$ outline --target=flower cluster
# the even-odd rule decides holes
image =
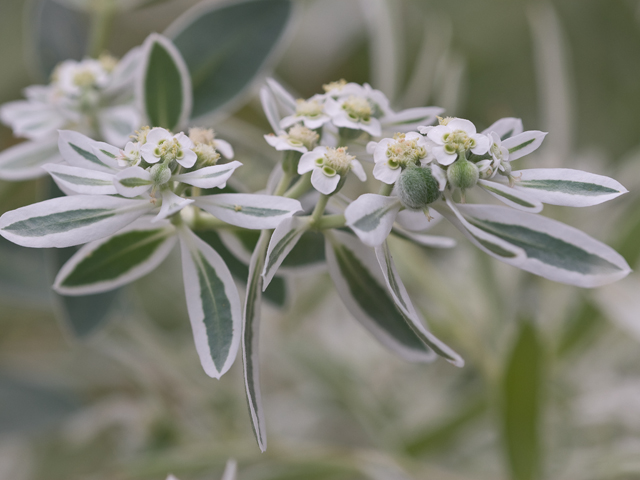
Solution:
[[[0,235],[19,245],[38,248],[65,247],[86,244],[60,269],[53,288],[63,295],[83,295],[107,291],[131,282],[150,272],[164,260],[178,240],[182,251],[183,274],[187,304],[197,350],[204,369],[210,376],[218,378],[233,364],[239,344],[241,325],[241,304],[231,273],[216,251],[193,232],[193,228],[214,228],[228,225],[249,229],[271,229],[302,208],[297,200],[274,196],[231,193],[213,193],[210,189],[221,189],[241,163],[236,161],[216,164],[221,157],[217,148],[226,156],[233,156],[233,150],[227,142],[215,138],[212,130],[191,129],[189,134],[170,132],[162,128],[142,127],[124,149],[94,140],[78,132],[63,129],[59,134],[58,146],[63,162],[43,166],[66,196],[48,200],[5,213],[0,219]]]
[[[11,127],[15,136],[25,138],[29,141],[0,153],[0,179],[19,180],[38,177],[46,173],[38,167],[44,164],[57,162],[59,158],[56,150],[57,142],[57,131],[61,129],[74,130],[123,148],[132,131],[140,126],[141,117],[134,100],[134,80],[140,63],[141,49],[136,47],[119,60],[105,54],[96,59],[85,59],[81,61],[67,60],[59,64],[52,73],[49,85],[33,85],[24,90],[26,99],[10,102],[0,107],[0,121]]]

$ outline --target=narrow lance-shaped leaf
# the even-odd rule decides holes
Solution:
[[[125,169],[120,172],[114,177],[113,182],[114,187],[120,195],[130,198],[138,196],[151,189],[153,183],[152,181],[151,174],[146,170],[138,166],[134,166]]]
[[[540,425],[542,409],[541,398],[543,382],[543,358],[542,346],[534,325],[528,322],[522,322],[515,345],[508,360],[502,383],[502,405],[501,414],[503,426],[504,446],[514,480],[534,480],[539,478],[541,466],[540,451]]]
[[[106,172],[59,164],[47,164],[42,168],[48,172],[56,183],[63,191],[89,195],[114,195],[118,193],[113,183],[114,175]]]
[[[464,360],[455,352],[431,333],[427,329],[424,325],[423,320],[414,307],[403,283],[397,271],[386,242],[375,249],[376,257],[383,274],[388,289],[391,294],[396,306],[402,314],[409,326],[422,341],[436,353],[454,365],[460,367],[464,366]]]
[[[27,141],[6,149],[0,152],[0,180],[19,181],[40,177],[46,175],[46,171],[42,169],[43,164],[58,163],[63,160],[59,153],[56,139],[48,141]]]
[[[388,114],[380,119],[383,128],[390,130],[401,132],[408,132],[416,129],[420,125],[428,125],[434,122],[437,116],[443,113],[444,109],[437,107],[419,107],[404,110],[400,112]]]
[[[571,169],[553,168],[551,169],[529,169],[512,172],[512,176],[516,179],[514,189],[535,198],[544,203],[563,206],[582,207],[596,205],[613,199],[627,192],[627,189],[614,179],[604,176]]]
[[[504,203],[519,210],[528,211],[532,213],[539,213],[543,208],[542,203],[532,195],[527,192],[523,192],[515,189],[515,188],[496,182],[484,180],[479,180],[478,185],[495,197],[502,201]]]
[[[188,310],[197,351],[206,374],[214,378],[220,378],[233,364],[239,347],[241,330],[241,308],[240,299],[230,272],[221,257],[208,245],[186,227],[182,226],[179,230],[183,270],[183,277]]]
[[[111,235],[153,208],[152,204],[146,200],[133,200],[101,195],[75,195],[77,196],[56,198],[20,208],[6,213],[0,217],[0,235],[19,245],[37,248],[66,247],[83,244]]]
[[[523,258],[493,255],[505,262],[549,279],[560,282],[587,288],[597,287],[623,278],[629,274],[630,268],[622,256],[606,245],[594,239],[581,231],[554,220],[505,207],[485,205],[459,205],[459,211],[469,224],[482,231],[507,243],[525,253]]]
[[[437,355],[428,347],[423,342],[409,325],[403,315],[396,307],[394,300],[387,289],[383,275],[373,251],[351,235],[338,231],[333,231],[327,235],[326,248],[326,256],[330,275],[343,302],[352,315],[385,346],[402,358],[411,362],[432,362]]]
[[[234,161],[229,163],[207,167],[195,171],[174,176],[172,180],[181,182],[201,188],[207,189],[212,188],[224,188],[227,181],[238,167],[242,166],[242,162]]]
[[[282,263],[294,247],[305,231],[309,228],[309,224],[307,220],[296,217],[292,217],[280,223],[273,233],[270,240],[266,256],[264,268],[262,273],[263,281],[263,291],[267,288],[271,280]]]
[[[344,214],[346,219],[346,223],[358,236],[364,243],[370,246],[374,246],[381,245],[390,233],[397,215],[402,205],[397,197],[390,197],[374,194],[363,194],[346,208]]]
[[[236,480],[237,478],[237,464],[236,460],[232,459],[229,459],[225,467],[221,480]]]
[[[522,157],[531,153],[539,148],[547,134],[546,132],[536,131],[526,131],[524,132],[506,139],[502,142],[502,146],[506,147],[509,151],[509,160],[512,161]]]
[[[114,156],[120,153],[118,149],[105,143],[96,141],[78,132],[67,130],[59,131],[58,146],[61,155],[68,164],[75,167],[84,168],[114,174],[118,169],[117,161]],[[104,153],[100,156],[93,150]]]
[[[295,213],[302,210],[299,200],[276,196],[255,194],[218,194],[198,197],[195,202],[197,206],[230,224],[249,229],[272,229],[277,227],[280,222],[290,217]]]
[[[293,7],[291,0],[245,0],[231,3],[210,2],[200,3],[175,21],[166,31],[166,35],[172,39],[184,58],[192,78],[193,86],[194,108],[191,116],[201,121],[205,117],[209,117],[227,107],[248,90],[261,71],[278,50],[278,46],[289,21]]]
[[[62,267],[55,280],[54,289],[59,293],[65,295],[84,295],[105,292],[129,283],[147,274],[156,268],[166,257],[175,244],[175,229],[169,222],[151,223],[146,219],[110,237],[92,242],[84,246]]]
[[[259,447],[263,453],[267,448],[266,428],[261,393],[259,373],[259,336],[260,314],[262,291],[262,278],[261,274],[264,264],[265,255],[270,235],[269,231],[263,230],[250,262],[243,318],[243,332],[242,336],[244,375],[247,398],[254,432]]]
[[[148,37],[143,46],[143,67],[137,87],[141,110],[145,113],[150,125],[172,130],[181,126],[189,119],[192,106],[192,100],[191,79],[186,65],[179,51],[170,40],[160,34],[153,34]]]
[[[523,124],[520,118],[507,117],[498,120],[482,132],[483,134],[487,135],[494,131],[499,136],[501,140],[505,140],[516,135],[518,135],[523,132]]]

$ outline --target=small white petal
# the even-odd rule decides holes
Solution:
[[[308,172],[316,168],[316,160],[324,157],[327,151],[327,147],[319,146],[312,151],[306,153],[301,156],[298,166],[298,174],[303,174]]]
[[[399,177],[402,171],[401,168],[392,169],[388,167],[387,163],[376,163],[373,170],[373,176],[378,180],[390,185],[395,183]]]
[[[214,144],[215,148],[227,159],[234,159],[234,152],[233,148],[229,142],[219,139],[215,139]]]
[[[432,151],[438,162],[439,163],[446,166],[451,164],[455,161],[457,157],[457,153],[450,154],[445,151],[443,146],[435,146]]]
[[[186,199],[177,195],[170,190],[166,190],[162,191],[162,204],[159,214],[151,221],[154,223],[174,214],[178,212],[188,205],[195,201],[192,199]]]
[[[315,168],[312,173],[311,178],[311,182],[314,188],[319,192],[323,194],[328,195],[333,192],[334,192],[340,180],[340,175],[337,174],[332,177],[327,177],[320,168]]]
[[[183,150],[183,158],[179,159],[177,159],[177,162],[181,165],[186,168],[190,168],[194,166],[197,160],[197,154],[191,150],[187,149]]]
[[[371,155],[373,155],[374,152],[378,143],[379,142],[371,141],[369,143],[368,141],[366,148],[366,152]]]
[[[429,139],[438,145],[444,145],[443,136],[452,132],[452,129],[448,126],[442,125],[438,125],[428,130],[427,135]]]
[[[155,127],[148,132],[146,139],[147,144],[152,144],[157,145],[160,140],[168,140],[172,138],[172,135],[165,128]]]
[[[362,165],[358,160],[355,159],[351,161],[351,169],[353,172],[358,178],[360,180],[364,182],[367,178],[366,174]]]
[[[475,140],[476,146],[470,150],[475,154],[480,155],[484,154],[488,152],[491,145],[491,140],[489,136],[481,134],[475,134],[470,137]]]
[[[465,132],[470,136],[474,135],[477,133],[475,125],[470,121],[465,119],[457,118],[453,118],[446,124],[452,131],[461,130]]]

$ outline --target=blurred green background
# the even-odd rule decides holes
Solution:
[[[425,250],[397,239],[391,246],[406,285],[433,330],[463,355],[468,364],[460,370],[440,360],[431,365],[406,365],[382,348],[352,319],[340,303],[325,272],[287,279],[288,295],[283,308],[266,304],[262,334],[262,381],[270,447],[261,455],[250,431],[240,361],[218,382],[203,373],[194,348],[175,254],[149,276],[118,293],[114,309],[99,301],[71,305],[50,294],[56,256],[0,242],[0,480],[164,479],[170,471],[183,480],[219,478],[227,458],[238,458],[241,480],[329,479],[530,480],[537,479],[640,480],[640,281],[636,275],[606,288],[584,291],[531,276],[487,258],[444,225],[437,231],[460,239],[452,251]],[[615,177],[631,191],[623,198],[588,210],[546,209],[545,213],[582,229],[619,249],[634,268],[640,252],[640,107],[640,2],[633,0],[542,0],[296,0],[299,14],[274,67],[274,75],[301,97],[319,92],[323,83],[341,78],[370,84],[384,91],[398,108],[435,104],[447,108],[447,114],[469,118],[481,129],[504,116],[522,117],[526,128],[550,131],[541,152],[520,165],[578,168]],[[39,2],[0,1],[0,102],[21,98],[22,87],[47,80],[37,66],[32,12]],[[270,131],[254,91],[242,106],[210,126],[235,145],[238,159],[251,167],[240,174],[252,189],[262,188],[275,159],[260,136]],[[116,16],[107,48],[120,56],[153,31],[161,31],[196,0],[165,0]],[[0,183],[0,213],[46,196],[48,182]],[[92,332],[69,322],[69,310],[102,321]],[[2,126],[0,148],[18,141]],[[70,32],[60,26],[61,39]]]

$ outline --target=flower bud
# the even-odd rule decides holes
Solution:
[[[434,202],[440,197],[439,183],[432,174],[431,169],[418,167],[408,167],[403,171],[398,180],[396,185],[399,198],[404,206],[411,209],[422,209]]]
[[[170,180],[171,176],[171,171],[168,166],[160,163],[153,166],[150,171],[151,179],[155,185],[161,185],[166,183]]]
[[[447,168],[447,177],[451,186],[462,189],[463,190],[471,188],[476,185],[479,178],[479,171],[476,165],[463,158],[460,158]]]

